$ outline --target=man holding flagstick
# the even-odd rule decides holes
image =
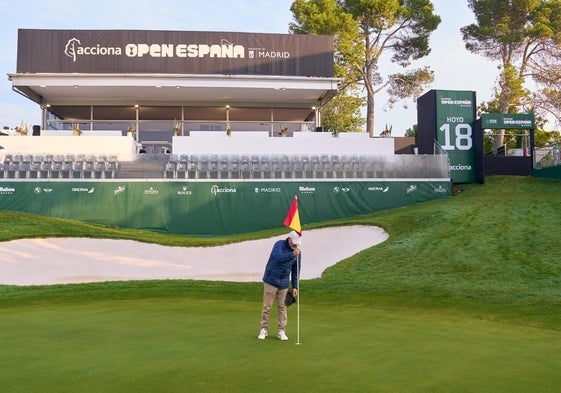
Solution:
[[[283,341],[289,340],[286,334],[287,318],[287,313],[286,298],[289,288],[289,280],[292,287],[292,294],[295,299],[298,295],[301,253],[299,248],[302,236],[297,203],[297,197],[295,196],[292,203],[284,224],[292,229],[289,235],[286,239],[277,241],[274,245],[268,260],[263,278],[264,285],[263,300],[263,306],[260,321],[261,329],[257,338],[261,340],[266,338],[268,334],[270,311],[276,298],[278,309],[278,338]]]

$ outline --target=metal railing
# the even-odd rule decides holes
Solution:
[[[433,140],[433,154],[438,155],[443,155],[447,156],[449,155],[447,151],[443,149],[439,142],[437,140]]]
[[[141,176],[152,178],[183,179],[349,179],[450,179],[449,158],[443,155],[397,155],[393,156],[335,155],[266,155],[198,154],[186,155],[166,154],[149,155],[139,154],[137,162],[132,162],[125,173],[121,173],[121,164],[115,157],[103,155],[7,155],[0,165],[0,178],[9,179],[92,179],[138,178],[135,170],[142,171]],[[142,161],[153,161],[155,165],[150,166],[150,174],[146,170],[146,165],[136,165]]]
[[[66,130],[71,131],[76,128],[78,128],[85,133],[89,131],[104,130],[111,130],[120,131],[124,134],[128,131],[133,130],[140,133],[147,132],[160,132],[170,137],[175,134],[180,135],[188,135],[190,131],[222,131],[226,132],[229,128],[232,132],[257,131],[262,131],[267,132],[272,136],[280,135],[281,132],[287,133],[300,132],[311,132],[315,131],[315,122],[260,121],[193,120],[104,120],[81,120],[77,121],[55,120],[48,120],[47,130]]]
[[[540,169],[555,166],[561,165],[560,149],[556,144],[551,146],[547,146],[534,149],[534,157],[535,161],[534,165],[534,169]]]
[[[169,161],[166,165],[165,177],[177,179],[388,179],[421,178],[450,179],[448,156],[442,155],[407,155],[385,156],[323,155],[221,155],[211,154],[189,155],[176,155],[172,154]]]

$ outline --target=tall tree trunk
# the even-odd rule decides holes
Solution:
[[[504,145],[505,129],[498,129],[496,137],[494,141],[493,151],[496,152],[500,147]],[[504,102],[500,104],[500,113],[507,114],[510,106],[506,100]]]
[[[366,124],[366,130],[369,134],[370,137],[374,137],[375,121],[375,96],[371,89],[368,89],[367,97],[367,101]]]

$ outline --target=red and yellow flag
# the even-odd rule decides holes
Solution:
[[[294,230],[301,236],[302,232],[300,220],[298,209],[298,202],[296,194],[293,199],[288,213],[284,221],[284,225]]]

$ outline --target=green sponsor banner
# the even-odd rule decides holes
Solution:
[[[437,140],[443,149],[448,153],[450,160],[450,175],[453,182],[458,183],[470,183],[475,182],[475,157],[474,152],[473,129],[475,118],[475,110],[476,106],[475,97],[475,93],[471,91],[448,91],[438,90],[436,93],[436,118]]]
[[[384,181],[368,182],[340,181],[318,182],[311,181],[283,182],[119,182],[112,181],[70,182],[36,182],[6,181],[0,183],[0,209],[32,213],[41,215],[75,219],[105,225],[204,236],[216,236],[248,232],[281,227],[293,197],[298,195],[300,219],[303,225],[329,220],[360,215],[437,199],[449,197],[453,191],[451,181]]]
[[[535,129],[535,119],[534,115],[530,114],[481,114],[482,129]]]

